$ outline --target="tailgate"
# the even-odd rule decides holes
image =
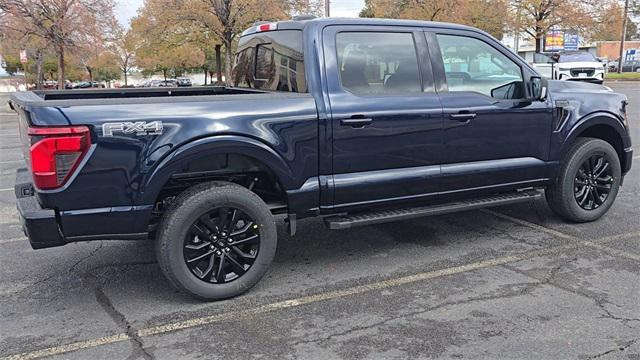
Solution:
[[[28,134],[28,129],[30,125],[29,114],[25,109],[12,103],[12,106],[16,112],[19,119],[18,124],[20,140],[22,145],[22,151],[28,167],[30,168],[31,164],[30,153],[29,149],[31,144]]]
[[[28,135],[28,128],[33,127],[44,126],[48,127],[53,126],[65,126],[70,124],[58,107],[51,106],[47,106],[42,97],[30,91],[24,91],[22,92],[16,92],[12,93],[9,102],[10,106],[17,114],[19,118],[18,124],[23,153],[28,167],[31,162],[29,149],[31,145],[30,139]]]

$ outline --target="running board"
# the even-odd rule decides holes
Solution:
[[[442,204],[411,208],[392,210],[379,211],[366,213],[350,214],[333,216],[325,218],[325,224],[331,229],[347,229],[352,227],[396,221],[416,218],[433,215],[437,215],[470,210],[493,206],[513,204],[530,201],[542,197],[542,191],[532,190],[495,195],[489,197],[472,199]]]

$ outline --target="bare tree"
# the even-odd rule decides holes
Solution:
[[[67,50],[76,48],[100,37],[108,30],[115,21],[113,14],[114,0],[0,0],[0,10],[4,13],[1,19],[0,29],[6,29],[28,35],[38,37],[44,40],[55,53],[58,61],[58,89],[64,89],[65,81],[65,55]]]

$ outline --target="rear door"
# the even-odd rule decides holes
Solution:
[[[438,180],[442,155],[442,108],[438,97],[434,90],[431,64],[420,60],[429,57],[422,29],[406,27],[363,26],[329,26],[323,30],[323,39],[332,135],[334,207],[340,209],[419,199],[439,191]]]
[[[491,38],[477,32],[442,29],[427,33],[434,71],[438,84],[440,97],[444,110],[444,143],[442,171],[442,190],[448,192],[488,190],[504,187],[523,187],[547,180],[549,165],[547,161],[552,127],[552,109],[548,101],[527,100],[526,84],[534,73],[524,65],[522,61]]]

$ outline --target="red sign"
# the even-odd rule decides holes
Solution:
[[[22,64],[26,64],[28,61],[27,54],[25,50],[21,50],[20,53],[20,61]]]

